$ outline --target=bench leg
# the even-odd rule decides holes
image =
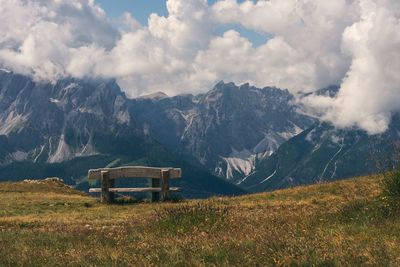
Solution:
[[[161,173],[162,182],[161,197],[162,200],[166,200],[170,198],[169,189],[169,185],[170,175],[169,170],[163,170]]]
[[[159,192],[152,192],[152,202],[156,202],[159,201]],[[152,187],[160,187],[160,180],[158,179],[152,179]]]
[[[111,202],[111,198],[109,190],[110,184],[110,175],[108,171],[101,171],[101,202],[104,203],[109,203]]]

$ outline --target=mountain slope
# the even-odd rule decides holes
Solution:
[[[242,178],[252,172],[256,160],[269,155],[278,148],[281,143],[312,125],[313,119],[297,112],[297,108],[293,103],[294,98],[288,91],[270,87],[260,89],[245,84],[238,86],[232,83],[219,82],[212,91],[197,96],[189,95],[180,95],[173,97],[149,97],[134,99],[129,109],[131,114],[135,119],[139,127],[162,143],[173,152],[190,157],[198,161],[216,174],[235,183],[239,182]]]
[[[55,84],[45,83],[37,83],[26,77],[12,73],[0,72],[0,133],[5,149],[0,156],[0,162],[4,164],[15,161],[29,160],[35,162],[61,162],[79,156],[88,156],[96,154],[93,148],[93,136],[95,131],[101,132],[116,125],[131,125],[131,118],[126,109],[126,98],[114,81],[103,82],[87,81],[81,81],[73,79],[58,80]]]
[[[69,184],[75,185],[85,177],[89,168],[99,168],[111,164],[116,165],[126,164],[183,167],[184,179],[177,181],[177,185],[182,185],[185,196],[197,197],[218,194],[240,194],[244,191],[206,172],[194,167],[171,154],[160,144],[135,127],[135,121],[128,111],[128,100],[114,81],[88,81],[72,79],[60,80],[53,84],[35,82],[24,76],[8,72],[0,71],[0,152],[1,180],[14,180],[28,178],[43,178],[47,176],[60,176]],[[81,183],[78,188],[88,189],[88,183]]]
[[[266,159],[257,162],[255,171],[242,182],[241,186],[249,190],[258,192],[293,186],[310,184],[329,181],[373,173],[377,171],[375,159],[384,160],[388,159],[390,160],[394,157],[393,144],[400,140],[400,117],[397,113],[393,118],[389,128],[385,133],[378,135],[373,135],[369,136],[366,132],[359,130],[339,130],[327,123],[318,123],[308,129],[299,135],[292,138],[280,146],[276,152]]]

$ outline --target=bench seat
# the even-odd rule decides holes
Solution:
[[[109,192],[161,192],[161,188],[159,187],[148,187],[144,188],[109,188]],[[101,188],[90,188],[89,191],[91,193],[99,193],[101,192]],[[169,191],[180,191],[180,188],[178,187],[171,187],[170,186]]]
[[[177,187],[170,187],[170,179],[183,177],[181,168],[163,167],[126,166],[122,166],[124,167],[110,168],[90,169],[88,172],[88,179],[93,179],[100,180],[101,184],[101,188],[90,188],[89,193],[102,193],[100,198],[102,203],[111,203],[115,197],[113,193],[120,192],[130,193],[131,192],[152,192],[152,202],[160,200],[160,192],[161,194],[161,200],[165,200],[169,199],[169,191],[178,191],[181,189]],[[115,183],[115,179],[119,179],[121,178],[151,178],[151,187],[147,188],[114,188]]]

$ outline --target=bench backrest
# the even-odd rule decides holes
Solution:
[[[182,178],[182,170],[179,168],[157,168],[153,167],[131,166],[125,166],[127,167],[109,168],[93,169],[89,170],[88,175],[88,179],[94,179],[101,180],[101,171],[109,171],[109,179],[130,178],[145,178],[162,179],[162,171],[169,171],[169,178]]]

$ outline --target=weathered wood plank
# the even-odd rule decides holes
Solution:
[[[148,187],[146,188],[109,188],[109,192],[120,192],[118,193],[127,192],[125,193],[134,192],[161,192],[161,188],[159,187]],[[101,188],[90,188],[89,191],[91,193],[97,193],[101,192]],[[171,187],[170,186],[169,191],[179,191],[182,189],[178,187]]]
[[[169,189],[170,171],[168,170],[162,170],[161,173],[162,186],[161,189],[161,199],[164,200],[168,199],[169,197]]]
[[[111,202],[110,191],[109,193],[110,181],[110,173],[107,171],[101,171],[101,202],[104,203],[109,203]]]
[[[110,179],[127,178],[148,178],[161,179],[161,174],[162,170],[170,170],[170,178],[182,178],[182,170],[179,168],[156,168],[152,167],[132,166],[126,166],[124,167],[112,168],[90,169],[88,172],[88,179],[101,179],[101,171],[108,171],[110,174]]]

